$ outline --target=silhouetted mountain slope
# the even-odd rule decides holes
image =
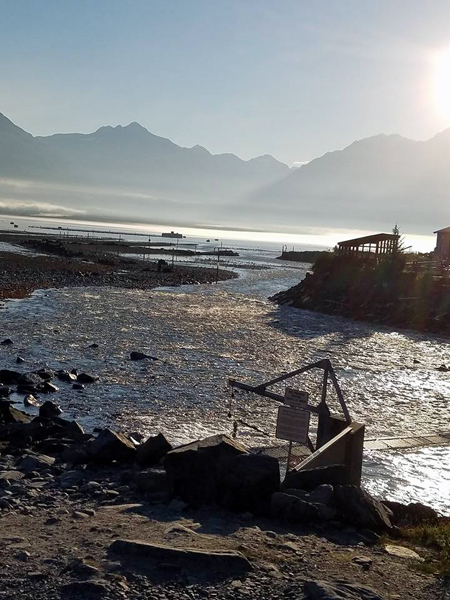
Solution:
[[[344,226],[372,229],[398,222],[405,226],[421,227],[426,231],[438,224],[450,222],[450,172],[449,168],[450,150],[450,129],[424,142],[413,141],[397,135],[380,135],[354,142],[344,150],[328,153],[291,172],[282,181],[273,183],[254,195],[252,203],[261,209],[270,207],[276,202],[290,212],[294,211],[304,223],[332,223],[336,226]]]
[[[183,148],[167,139],[154,135],[137,123],[117,127],[105,126],[90,134],[58,134],[46,137],[33,137],[0,114],[0,209],[4,211],[18,202],[27,203],[27,215],[44,203],[54,204],[57,208],[82,211],[87,215],[184,223],[298,231],[306,227],[364,229],[369,230],[388,229],[397,221],[405,231],[427,233],[436,228],[450,224],[449,181],[450,129],[426,141],[418,142],[395,135],[379,135],[354,142],[343,150],[328,153],[295,170],[267,155],[244,161],[232,154],[213,155],[204,147]],[[15,185],[17,181],[28,181],[27,185]]]

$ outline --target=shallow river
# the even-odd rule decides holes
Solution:
[[[109,424],[130,432],[154,433],[161,430],[174,442],[183,442],[218,432],[232,432],[233,419],[228,418],[229,391],[226,380],[230,377],[257,383],[321,358],[329,358],[334,366],[352,417],[366,423],[366,437],[448,431],[450,411],[450,374],[435,370],[442,363],[450,364],[450,344],[439,337],[373,326],[339,318],[274,305],[266,300],[268,296],[297,282],[304,276],[305,268],[286,265],[280,268],[241,270],[239,279],[208,286],[195,286],[147,291],[108,289],[69,289],[38,292],[28,299],[9,302],[0,313],[0,337],[11,337],[15,343],[13,347],[0,347],[3,367],[15,368],[17,353],[25,358],[27,371],[46,365],[53,368],[79,368],[99,375],[100,381],[81,392],[74,392],[69,385],[61,384],[58,400],[66,412],[89,426]],[[407,452],[366,452],[364,469],[365,486],[376,494],[403,501],[423,501],[450,515],[450,448],[429,448]],[[255,396],[237,394],[233,406],[234,416],[258,428],[239,427],[238,439],[251,446],[276,444],[274,437],[276,408],[271,402]],[[320,401],[320,376],[318,372],[289,382],[310,392],[312,401]],[[128,357],[131,350],[140,350],[158,357],[158,361],[131,362]],[[98,349],[88,348],[94,342],[99,345]]]

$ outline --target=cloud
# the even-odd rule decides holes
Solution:
[[[22,216],[30,216],[37,217],[41,216],[50,217],[62,217],[79,216],[87,214],[85,210],[70,208],[44,202],[32,202],[9,200],[0,200],[0,212],[4,214]]]
[[[294,167],[292,168],[298,168],[309,163],[311,161],[294,161],[292,166]]]

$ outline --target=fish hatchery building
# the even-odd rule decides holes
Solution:
[[[450,258],[450,226],[433,232],[437,235],[436,246],[434,253],[435,258],[442,261],[448,261]]]
[[[337,255],[343,257],[348,257],[378,261],[387,256],[394,253],[398,248],[400,236],[395,234],[380,233],[376,234],[339,242],[337,245]]]

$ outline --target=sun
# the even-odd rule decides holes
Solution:
[[[434,62],[434,75],[433,88],[434,101],[437,109],[441,116],[447,120],[450,120],[450,48],[439,52],[435,55]]]

